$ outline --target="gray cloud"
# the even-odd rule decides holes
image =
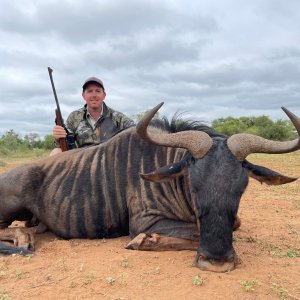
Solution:
[[[107,104],[131,116],[147,109],[164,100],[163,114],[171,115],[177,111],[189,111],[191,116],[209,122],[218,117],[265,114],[275,119],[285,117],[279,107],[286,106],[300,116],[299,96],[300,92],[299,74],[300,70],[300,39],[298,31],[300,21],[297,13],[300,9],[299,1],[291,0],[288,6],[281,1],[256,0],[247,3],[234,0],[229,0],[224,3],[214,0],[208,2],[192,0],[187,0],[185,4],[172,1],[144,0],[113,1],[53,0],[34,1],[28,0],[21,2],[4,0],[0,14],[1,63],[0,70],[0,135],[11,128],[22,134],[37,132],[41,135],[50,134],[53,125],[55,104],[47,71],[48,65],[54,69],[54,79],[64,117],[82,105],[81,86],[85,78],[94,75],[103,78],[107,92]]]

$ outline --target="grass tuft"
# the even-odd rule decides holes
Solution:
[[[253,280],[248,280],[240,281],[240,283],[242,287],[246,292],[250,292],[254,291],[256,286],[260,285],[260,284],[259,280],[255,279]]]
[[[204,283],[204,279],[200,276],[198,275],[194,277],[193,281],[193,285],[198,286],[202,286]]]

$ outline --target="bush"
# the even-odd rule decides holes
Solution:
[[[12,130],[11,130],[7,132],[0,138],[0,150],[1,154],[6,155],[11,154],[9,153],[15,152],[19,150],[23,150],[27,148],[25,143],[17,133],[16,133]]]
[[[248,117],[232,118],[234,117],[220,118],[213,121],[212,126],[217,132],[225,134],[229,136],[238,133],[247,133],[257,135],[267,139],[283,141],[292,139],[296,137],[293,126],[290,121],[281,120],[275,121],[270,120],[267,116],[261,116],[259,117]]]
[[[43,148],[48,150],[52,150],[54,147],[54,137],[51,135],[47,135],[44,137],[43,144]]]
[[[10,130],[0,137],[0,154],[6,156],[12,153],[21,152],[25,153],[31,150],[38,149],[50,150],[54,148],[54,140],[52,135],[46,135],[44,139],[40,139],[39,135],[36,133],[30,133],[24,136],[23,140],[19,134],[15,133],[14,130]]]

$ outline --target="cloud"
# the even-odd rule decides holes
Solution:
[[[229,0],[225,3],[214,0],[208,2],[191,0],[185,2],[149,0],[108,1],[92,0],[88,2],[81,0],[45,0],[41,1],[26,0],[22,2],[4,0],[0,14],[0,53],[2,63],[0,67],[0,118],[0,135],[11,128],[24,135],[34,131],[43,136],[52,132],[55,105],[47,69],[48,65],[53,68],[54,81],[64,117],[82,105],[81,88],[83,81],[90,76],[97,76],[103,79],[107,93],[107,104],[131,116],[152,107],[164,99],[163,114],[172,115],[178,110],[191,112],[194,117],[210,122],[217,117],[266,114],[273,118],[283,118],[280,106],[286,106],[300,116],[299,97],[300,92],[299,73],[300,63],[299,19],[297,15],[300,5],[298,1],[291,0],[288,5],[276,0],[276,5],[266,0],[243,2]]]

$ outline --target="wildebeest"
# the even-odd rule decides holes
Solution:
[[[151,120],[162,104],[162,103],[146,114],[137,127],[126,129],[105,143],[85,149],[77,149],[11,170],[0,176],[0,227],[0,240],[14,240],[17,247],[9,248],[1,244],[0,253],[20,252],[21,247],[29,247],[32,243],[31,236],[24,233],[20,229],[6,228],[13,220],[26,220],[35,216],[54,233],[63,238],[103,238],[116,237],[129,234],[133,238],[126,248],[141,250],[175,250],[186,249],[197,250],[196,265],[204,270],[221,272],[232,270],[238,261],[232,243],[234,228],[239,226],[239,220],[237,216],[240,199],[248,183],[248,176],[269,184],[282,184],[297,180],[282,175],[266,168],[252,164],[245,159],[250,153],[286,153],[298,150],[300,146],[300,138],[287,142],[271,141],[254,135],[244,134],[236,134],[228,138],[220,135],[210,135],[202,131],[183,131],[170,134],[164,130],[148,126]],[[300,119],[290,112],[283,108],[296,128],[300,137]]]

